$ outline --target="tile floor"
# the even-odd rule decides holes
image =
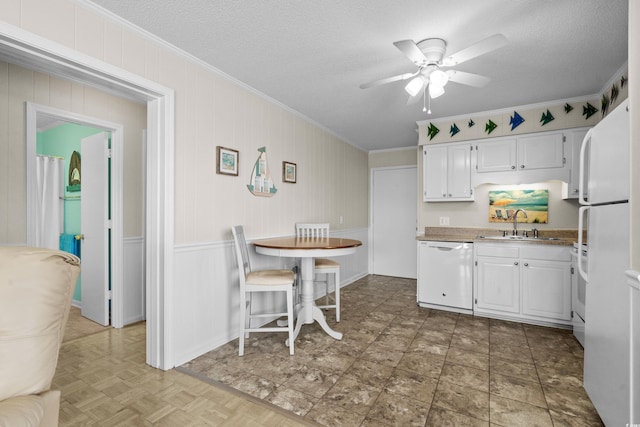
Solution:
[[[284,334],[253,334],[246,344],[245,357],[237,357],[237,339],[178,368],[212,384],[223,384],[293,412],[308,421],[329,426],[464,426],[602,426],[601,421],[582,386],[583,349],[569,331],[420,308],[415,303],[416,280],[376,276],[368,276],[342,289],[342,321],[336,325],[333,313],[328,312],[328,321],[335,329],[344,333],[343,341],[333,340],[316,325],[304,325],[295,345],[295,356],[289,356],[284,344]]]

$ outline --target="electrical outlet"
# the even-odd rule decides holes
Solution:
[[[339,224],[343,224],[344,221],[343,216],[339,216]]]
[[[440,225],[443,226],[448,226],[450,223],[450,218],[448,217],[440,217],[439,220]]]

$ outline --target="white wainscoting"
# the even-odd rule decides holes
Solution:
[[[144,280],[144,244],[145,242],[143,237],[123,238],[123,249],[124,253],[123,268],[123,298],[122,302],[123,318],[123,326],[145,320],[145,292],[146,288]],[[82,301],[73,299],[72,306],[82,309]]]
[[[143,237],[135,237],[133,238],[123,238],[123,247],[124,257],[123,264],[124,267],[123,272],[124,276],[123,283],[123,324],[126,325],[141,321],[145,319],[145,290],[146,288],[144,278],[144,245],[145,241]]]
[[[175,246],[174,309],[174,352],[173,359],[177,367],[209,351],[237,338],[239,325],[238,312],[239,297],[238,292],[238,274],[232,240],[206,244],[180,245]],[[336,258],[341,264],[341,285],[345,286],[368,274],[368,229],[362,228],[331,233],[332,236],[356,239],[362,241],[363,245],[352,255]],[[251,245],[251,261],[253,269],[276,268],[290,268],[296,263],[296,259],[270,257],[257,254]],[[271,305],[279,302],[264,299],[263,303]]]

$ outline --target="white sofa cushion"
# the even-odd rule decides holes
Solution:
[[[35,248],[15,247],[0,247],[0,379],[0,401],[16,396],[36,394],[49,390],[56,367],[60,347],[79,270],[79,258],[66,252]]]

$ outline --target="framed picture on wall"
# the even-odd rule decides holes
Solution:
[[[239,151],[219,146],[216,146],[216,173],[229,175],[238,176]]]
[[[297,165],[294,163],[283,161],[283,182],[288,183],[296,183],[297,181]]]

